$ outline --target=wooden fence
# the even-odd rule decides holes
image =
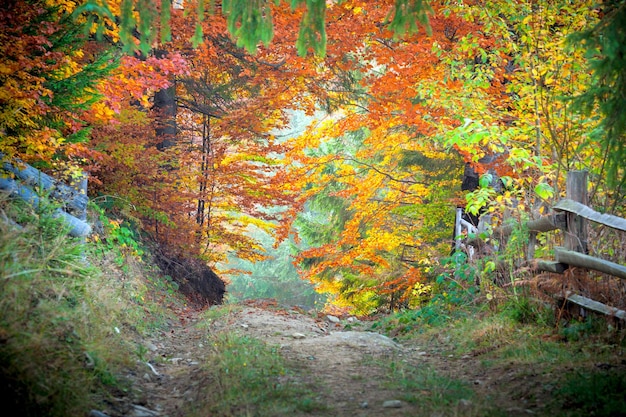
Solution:
[[[48,175],[21,161],[13,163],[6,161],[0,167],[0,189],[26,201],[37,209],[41,202],[41,195],[45,195],[62,206],[55,211],[55,216],[62,218],[69,228],[69,235],[76,237],[84,237],[91,234],[91,227],[86,220],[88,198],[86,193],[87,189],[87,180],[86,176],[77,182],[77,186],[71,186],[61,183]],[[0,161],[4,156],[0,152]]]
[[[622,232],[626,232],[626,219],[608,214],[600,213],[588,207],[587,184],[587,171],[570,171],[567,177],[566,198],[554,205],[550,214],[541,218],[527,222],[525,226],[530,235],[527,259],[533,266],[535,270],[562,274],[571,267],[593,270],[626,280],[626,266],[593,256],[588,255],[588,223],[592,221]],[[562,230],[564,234],[564,246],[554,248],[555,259],[534,259],[534,245],[538,233],[548,232],[553,230]],[[584,308],[626,320],[626,312],[606,305],[574,293],[568,292],[564,294],[555,294],[555,297],[565,299]],[[456,234],[460,237],[463,233],[472,234],[479,234],[489,220],[482,217],[478,227],[462,220],[462,209],[457,209]],[[499,240],[501,251],[516,225],[506,225],[493,230],[493,237]],[[480,239],[471,239],[464,241],[457,239],[456,246],[459,250],[464,244],[468,249],[468,253],[471,257],[480,245]]]

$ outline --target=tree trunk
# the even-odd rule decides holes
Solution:
[[[155,130],[158,141],[157,144],[157,149],[162,150],[166,149],[175,145],[176,141],[177,129],[176,117],[177,113],[176,94],[176,87],[174,81],[171,86],[165,89],[160,90],[155,93],[153,108],[156,114],[157,122]],[[163,50],[155,50],[154,54],[157,58],[161,58],[165,56],[167,52]]]

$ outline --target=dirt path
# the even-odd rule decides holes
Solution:
[[[209,326],[197,326],[199,318],[198,312],[189,311],[181,316],[181,322],[172,325],[171,330],[150,341],[145,341],[146,350],[138,371],[130,374],[134,394],[111,401],[111,407],[102,414],[92,413],[92,417],[112,416],[143,417],[182,417],[187,406],[197,400],[201,381],[201,367],[208,355],[208,334],[223,331],[233,331],[263,340],[270,344],[280,346],[280,354],[296,363],[301,369],[299,378],[319,388],[316,400],[326,406],[329,411],[301,414],[308,416],[437,416],[417,403],[402,401],[404,393],[396,388],[390,388],[388,383],[388,368],[380,364],[400,363],[408,369],[418,370],[430,367],[447,375],[467,381],[485,396],[500,382],[484,373],[473,358],[450,358],[417,346],[403,346],[380,334],[365,331],[366,327],[355,320],[334,323],[325,316],[317,317],[296,309],[282,309],[245,305],[216,320]],[[499,397],[508,416],[537,414],[527,408],[523,401]],[[452,405],[449,415],[476,415],[476,406],[468,400]],[[420,395],[428,396],[437,394],[424,389]]]
[[[314,318],[296,310],[275,311],[253,307],[247,307],[232,318],[228,326],[272,344],[279,345],[281,354],[299,364],[302,369],[301,375],[311,383],[321,387],[317,400],[332,410],[332,415],[341,416],[369,416],[380,415],[385,401],[398,400],[396,394],[383,386],[384,372],[381,368],[372,364],[377,359],[403,355],[404,348],[390,339],[377,333],[352,330],[345,330],[342,324],[332,322],[325,318]],[[385,408],[385,416],[413,415],[411,405],[403,402],[399,408]],[[305,415],[330,415],[326,412],[322,414],[310,413]],[[359,328],[358,323],[353,321],[353,328]]]

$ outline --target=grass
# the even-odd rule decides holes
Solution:
[[[0,290],[2,294],[0,301],[0,358],[2,399],[9,409],[18,409],[23,416],[39,415],[60,416],[82,415],[97,387],[113,382],[110,373],[100,365],[100,350],[94,349],[93,329],[88,325],[92,312],[86,300],[88,282],[95,271],[83,261],[81,244],[63,235],[63,226],[44,207],[37,213],[3,198],[0,202],[0,210],[9,217],[18,219],[24,226],[0,221]]]
[[[388,357],[366,357],[364,362],[371,367],[377,367],[383,370],[383,379],[380,386],[385,389],[399,393],[398,399],[417,406],[420,411],[419,415],[432,416],[458,416],[481,417],[506,415],[484,399],[476,395],[472,386],[468,381],[446,375],[424,361],[413,362],[401,356]]]
[[[623,370],[613,369],[602,370],[595,369],[590,371],[580,370],[564,376],[561,382],[561,386],[556,392],[557,399],[564,410],[572,417],[594,416],[601,417],[621,417],[626,416],[626,374]]]
[[[146,334],[157,329],[166,322],[168,314],[165,305],[176,299],[167,283],[155,277],[152,281],[144,278],[152,272],[136,257],[125,257],[122,268],[119,264],[120,254],[105,250],[101,241],[83,243],[66,235],[64,225],[53,216],[54,208],[43,204],[36,211],[20,201],[13,201],[0,193],[0,400],[11,410],[21,416],[83,416],[101,404],[115,392],[127,392],[130,388],[121,375],[123,371],[134,365],[140,348],[134,341],[138,334]]]
[[[501,302],[495,308],[493,303],[468,303],[452,313],[434,320],[432,314],[439,306],[429,307],[424,313],[404,312],[382,319],[377,327],[385,330],[387,334],[403,339],[404,344],[424,347],[435,356],[463,362],[472,362],[472,367],[496,382],[497,390],[504,394],[504,398],[524,401],[537,415],[592,416],[626,415],[626,363],[623,358],[624,334],[611,329],[602,318],[588,318],[582,322],[577,321],[556,325],[553,312],[549,307],[524,295],[517,295]],[[472,395],[472,386],[467,384],[471,372],[466,375],[459,373],[452,378],[446,377],[449,369],[441,369],[441,361],[430,362],[438,368],[423,364],[413,365],[397,360],[390,365],[389,378],[390,384],[406,393],[406,400],[418,403],[431,414],[448,415],[507,415],[488,398]],[[608,370],[599,370],[596,364],[603,364]]]
[[[278,352],[279,347],[268,345],[257,339],[231,332],[214,335],[212,339],[212,351],[206,363],[205,375],[206,381],[202,385],[207,390],[201,394],[202,401],[190,415],[197,416],[207,415],[216,416],[284,416],[291,415],[295,412],[308,412],[324,410],[324,406],[316,401],[314,393],[307,387],[295,382],[291,369]]]
[[[442,408],[454,405],[463,399],[470,400],[474,394],[470,387],[467,383],[451,378],[445,377],[440,374],[430,366],[426,365],[414,366],[402,361],[392,361],[388,363],[388,380],[386,386],[392,389],[398,389],[405,392],[405,400],[409,402],[419,402],[422,404],[427,404],[432,408]]]
[[[215,322],[241,309],[242,307],[238,305],[234,304],[227,304],[223,305],[212,306],[203,312],[200,319],[198,326],[202,328],[208,328]]]

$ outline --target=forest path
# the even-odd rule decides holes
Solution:
[[[220,332],[233,332],[259,339],[278,348],[279,354],[296,367],[297,372],[288,378],[298,379],[297,383],[315,387],[316,402],[324,405],[323,409],[290,414],[290,416],[360,416],[471,416],[484,415],[480,409],[485,400],[498,402],[497,408],[509,416],[538,414],[518,404],[524,405],[519,392],[514,394],[502,385],[507,375],[486,375],[477,358],[468,357],[456,358],[445,355],[435,346],[402,345],[383,335],[365,330],[368,326],[353,319],[335,323],[333,318],[322,315],[311,315],[297,308],[280,308],[260,302],[236,306],[209,324],[203,323],[199,312],[190,310],[179,313],[180,323],[173,324],[171,329],[150,341],[146,341],[145,361],[139,365],[140,371],[129,375],[133,381],[133,395],[114,401],[110,409],[105,411],[106,416],[147,417],[185,417],[191,405],[198,404],[207,383],[202,370],[210,351],[210,337]],[[430,397],[439,397],[442,393],[436,392],[427,385],[407,388],[390,383],[390,369],[400,366],[405,372],[424,373],[424,369],[432,370],[433,374],[461,381],[475,393],[473,399],[457,398],[441,413],[428,406]],[[519,390],[520,384],[510,378],[510,390]],[[426,401],[409,401],[405,399],[421,397]],[[444,382],[442,390],[448,389]]]

